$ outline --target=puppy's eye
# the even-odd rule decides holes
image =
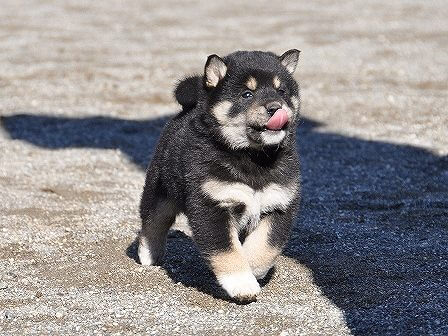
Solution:
[[[251,98],[253,97],[253,93],[249,91],[245,91],[242,95],[242,97],[248,99],[246,98]]]
[[[282,89],[278,89],[278,93],[283,96],[287,95],[286,94],[286,91]]]

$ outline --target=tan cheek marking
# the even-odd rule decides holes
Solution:
[[[275,89],[278,89],[280,87],[281,83],[281,82],[278,76],[275,76],[273,80],[273,84]]]
[[[220,128],[222,134],[225,140],[231,148],[244,148],[249,146],[249,142],[247,138],[246,132],[245,121],[245,115],[242,113],[233,118],[229,117],[229,112],[233,104],[229,101],[221,101],[214,106],[211,111],[216,118],[221,127]]]
[[[257,86],[257,82],[255,78],[251,76],[250,76],[247,81],[246,84],[247,88],[253,91],[256,90]]]
[[[212,108],[212,112],[218,121],[222,124],[226,123],[228,120],[228,113],[231,107],[232,107],[232,103],[229,101],[221,101]]]

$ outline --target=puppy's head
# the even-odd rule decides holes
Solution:
[[[216,55],[209,56],[205,66],[203,81],[206,93],[207,107],[217,126],[220,136],[231,149],[240,149],[247,148],[262,149],[266,147],[274,147],[278,148],[286,145],[290,136],[294,132],[300,106],[299,89],[297,84],[292,75],[296,68],[299,57],[299,51],[293,48],[279,57],[272,53],[256,51],[240,51],[229,55],[223,59]]]

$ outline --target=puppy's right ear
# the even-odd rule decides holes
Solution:
[[[211,88],[216,87],[220,81],[225,77],[227,71],[227,67],[222,59],[218,55],[213,54],[208,57],[205,67],[204,74],[204,78],[206,87]]]

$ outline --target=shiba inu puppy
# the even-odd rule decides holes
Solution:
[[[195,242],[214,273],[219,283],[231,298],[242,301],[254,300],[261,289],[256,279],[262,279],[268,272],[287,241],[294,219],[300,196],[300,178],[295,131],[300,109],[299,87],[292,75],[298,63],[299,51],[292,49],[279,56],[269,52],[253,51],[239,51],[222,58],[216,55],[209,56],[202,76],[190,77],[181,82],[175,90],[176,97],[184,110],[167,123],[148,169],[140,207],[142,223],[138,252],[140,261],[144,266],[161,263],[165,250],[166,236],[178,213],[183,212],[187,217]]]

